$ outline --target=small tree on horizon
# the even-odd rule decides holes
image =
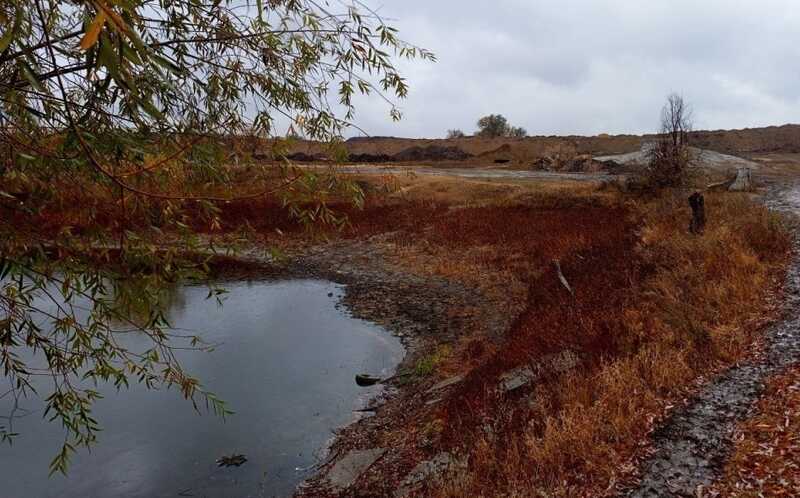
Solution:
[[[451,129],[447,131],[446,138],[449,139],[454,139],[463,138],[466,136],[464,132],[462,130],[458,129]]]
[[[499,114],[492,114],[478,119],[477,125],[479,129],[477,135],[484,137],[493,138],[507,136],[510,129],[507,119],[503,116]]]
[[[690,134],[693,126],[692,111],[681,95],[673,93],[667,97],[667,101],[661,111],[660,135],[657,141],[649,152],[649,178],[652,184],[657,187],[664,187],[677,186],[683,184],[691,161],[690,146]]]
[[[528,136],[527,130],[525,128],[521,127],[511,127],[508,133],[508,136],[516,138],[523,138]]]
[[[519,138],[527,136],[527,131],[521,127],[514,127],[509,124],[507,119],[503,115],[497,114],[493,114],[483,117],[478,121],[477,125],[479,129],[475,135],[488,138],[509,137]]]

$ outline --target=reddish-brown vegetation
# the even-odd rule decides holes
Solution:
[[[406,420],[415,427],[393,426],[384,438],[413,459],[427,458],[444,450],[464,457],[468,465],[444,484],[431,483],[430,496],[570,496],[602,494],[630,476],[630,463],[654,422],[697,378],[745,355],[768,309],[766,297],[774,289],[788,250],[788,238],[778,219],[744,195],[708,195],[709,226],[703,236],[688,234],[689,210],[683,195],[666,194],[658,199],[633,200],[608,192],[585,192],[582,187],[539,192],[536,188],[449,180],[409,181],[395,193],[370,198],[362,210],[334,198],[330,205],[350,218],[343,230],[321,229],[323,235],[364,240],[382,234],[375,243],[391,245],[394,261],[410,272],[440,275],[478,287],[488,295],[508,294],[508,312],[517,315],[510,330],[498,334],[485,330],[465,330],[451,346],[435,350],[436,361],[419,370],[439,379],[459,372],[467,377],[436,408],[408,407],[417,413]],[[288,240],[304,244],[309,240],[304,231],[281,206],[277,198],[218,203],[219,226],[212,227],[190,214],[185,222],[208,234],[238,233],[245,228],[255,241],[276,245]],[[119,226],[120,206],[112,199],[81,199],[77,192],[74,199],[43,209],[37,222],[25,224],[50,233],[68,224],[77,230]],[[505,372],[566,349],[580,357],[578,369],[547,375],[534,385],[506,394],[497,389],[499,378]],[[383,485],[391,487],[399,469],[389,469]],[[559,281],[556,260],[574,295]],[[424,432],[428,447],[420,449],[416,438]],[[79,214],[90,208],[96,213],[90,219]],[[128,228],[136,225],[128,214]]]
[[[771,380],[754,416],[740,425],[735,435],[736,447],[732,458],[726,467],[724,477],[707,492],[705,496],[751,497],[774,496],[800,496],[800,441],[797,436],[800,432],[800,367],[795,366]]]
[[[703,237],[688,235],[685,224],[689,216],[683,197],[668,196],[651,202],[629,205],[626,209],[607,207],[604,213],[582,208],[583,222],[567,217],[555,233],[570,235],[569,221],[579,227],[569,238],[585,241],[581,250],[561,255],[563,269],[576,293],[574,300],[565,292],[546,260],[557,255],[544,249],[539,275],[531,274],[527,305],[498,352],[470,374],[469,381],[450,401],[442,416],[447,426],[456,428],[446,442],[469,454],[469,469],[437,492],[444,496],[508,494],[512,496],[601,494],[625,476],[628,462],[666,404],[681,395],[694,379],[720,365],[742,357],[758,331],[767,293],[775,287],[776,271],[785,261],[789,241],[774,217],[744,197],[710,196],[709,207],[717,222]],[[583,360],[581,368],[541,383],[522,401],[509,402],[494,389],[497,375],[520,362],[528,362],[544,353],[565,348],[578,352]]]

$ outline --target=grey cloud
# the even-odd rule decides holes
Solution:
[[[800,12],[794,0],[508,0],[472,2],[449,0],[392,0],[376,7],[399,28],[404,38],[436,52],[439,63],[402,63],[402,68],[412,87],[409,99],[400,103],[406,119],[394,125],[386,117],[386,108],[375,99],[361,99],[357,122],[372,134],[418,137],[442,136],[446,129],[457,127],[472,132],[478,116],[497,111],[536,134],[653,132],[664,97],[673,90],[682,93],[693,105],[699,128],[732,128],[796,122],[800,107]]]

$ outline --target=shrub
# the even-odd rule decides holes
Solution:
[[[451,139],[456,139],[463,138],[466,136],[464,132],[462,130],[458,129],[452,129],[447,131],[446,138]]]
[[[525,128],[521,127],[511,127],[508,133],[510,137],[519,138],[523,138],[527,136],[528,134]]]

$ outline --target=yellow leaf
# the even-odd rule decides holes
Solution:
[[[93,20],[86,32],[79,45],[82,50],[87,50],[93,46],[97,41],[107,18],[105,12],[100,11]]]

